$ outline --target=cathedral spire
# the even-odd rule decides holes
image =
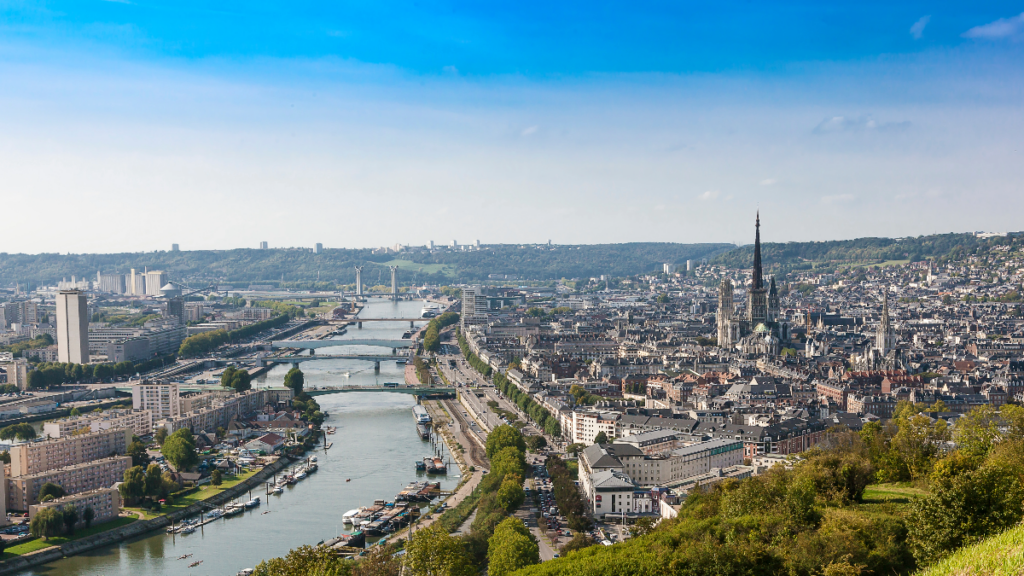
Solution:
[[[756,216],[755,232],[754,259],[752,274],[752,289],[756,290],[763,289],[763,278],[761,258],[761,253],[759,227],[759,209]]]

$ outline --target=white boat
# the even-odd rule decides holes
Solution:
[[[313,455],[310,459],[311,462],[317,462],[318,460],[317,456]]]
[[[241,570],[237,573],[237,576],[251,576],[252,573],[253,575],[254,569],[250,568],[246,568]]]
[[[275,494],[279,495],[283,493],[283,488],[279,486],[276,486],[272,491],[273,494]]]
[[[238,503],[231,503],[225,506],[224,516],[230,516],[242,513],[245,509],[243,505]]]
[[[354,509],[344,513],[342,516],[342,523],[348,525],[353,523],[353,517],[357,515],[360,511],[360,509]]]
[[[295,476],[296,481],[297,480],[301,480],[307,477],[307,474],[305,469],[301,469]]]
[[[194,532],[195,532],[196,528],[193,526],[187,526],[181,530],[182,535],[183,534],[190,534]]]
[[[208,519],[216,519],[220,518],[225,515],[225,510],[217,508],[219,509],[214,509],[206,513],[205,516]]]
[[[254,508],[260,506],[261,502],[260,497],[256,497],[246,502],[244,506],[247,508]]]

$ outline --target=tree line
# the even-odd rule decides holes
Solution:
[[[439,333],[446,327],[458,323],[460,318],[459,313],[450,312],[446,312],[434,318],[428,323],[423,340],[423,346],[425,351],[436,352],[440,350],[440,342]]]
[[[42,388],[70,383],[94,380],[99,381],[105,381],[117,377],[123,377],[138,373],[147,372],[175,362],[176,358],[173,354],[135,362],[129,361],[114,363],[91,364],[87,365],[70,363],[44,362],[35,365],[28,375],[28,387],[33,388]]]
[[[504,374],[497,372],[493,378],[494,385],[512,402],[518,406],[521,410],[529,415],[545,432],[554,437],[561,436],[561,427],[558,418],[551,415],[549,411],[534,400],[530,394],[522,391]]]
[[[291,317],[282,314],[269,319],[251,324],[235,330],[229,331],[221,329],[192,335],[184,339],[178,351],[179,357],[192,357],[206,355],[218,347],[229,342],[250,337],[266,330],[281,326],[288,322]]]

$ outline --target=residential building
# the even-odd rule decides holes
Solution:
[[[157,421],[170,418],[176,418],[180,416],[180,398],[178,385],[174,383],[149,382],[145,380],[132,386],[132,405],[134,410],[149,410],[152,414],[153,419]]]
[[[152,434],[153,424],[152,412],[148,410],[121,410],[115,409],[97,413],[89,413],[78,416],[67,417],[47,422],[43,425],[43,434],[51,438],[59,438],[79,434],[84,431],[97,432],[121,428],[130,429],[134,435],[142,436]]]
[[[246,449],[257,451],[262,451],[269,455],[284,445],[285,439],[278,434],[268,433],[245,444]]]
[[[7,379],[7,384],[11,384],[17,386],[19,390],[28,390],[28,371],[29,365],[26,359],[20,358],[16,358],[9,362],[0,363],[0,367],[6,371]]]
[[[122,480],[125,472],[133,464],[130,456],[114,456],[95,459],[74,465],[8,478],[7,485],[7,505],[9,510],[29,511],[31,506],[38,503],[38,495],[41,488],[45,483],[50,482],[59,485],[69,494],[75,494],[92,490],[111,487]]]
[[[97,525],[117,518],[120,512],[121,498],[118,489],[111,487],[106,487],[70,495],[52,501],[29,505],[29,514],[31,519],[38,511],[48,508],[62,509],[68,505],[74,505],[79,514],[79,520],[75,528],[84,528],[86,523],[83,517],[83,511],[88,508],[92,508],[94,515],[90,525]]]
[[[125,454],[132,437],[132,431],[128,429],[114,429],[93,433],[83,434],[26,443],[13,446],[10,452],[11,460],[11,477],[17,477],[38,473],[58,468],[75,465],[119,454]]]
[[[63,290],[58,293],[56,300],[57,330],[57,341],[59,362],[65,363],[86,364],[89,362],[88,315],[86,295],[77,290]]]

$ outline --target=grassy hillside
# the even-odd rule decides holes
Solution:
[[[1018,576],[1024,574],[1024,526],[1019,526],[1008,531],[983,541],[975,545],[963,548],[930,568],[919,572],[917,576]]]

